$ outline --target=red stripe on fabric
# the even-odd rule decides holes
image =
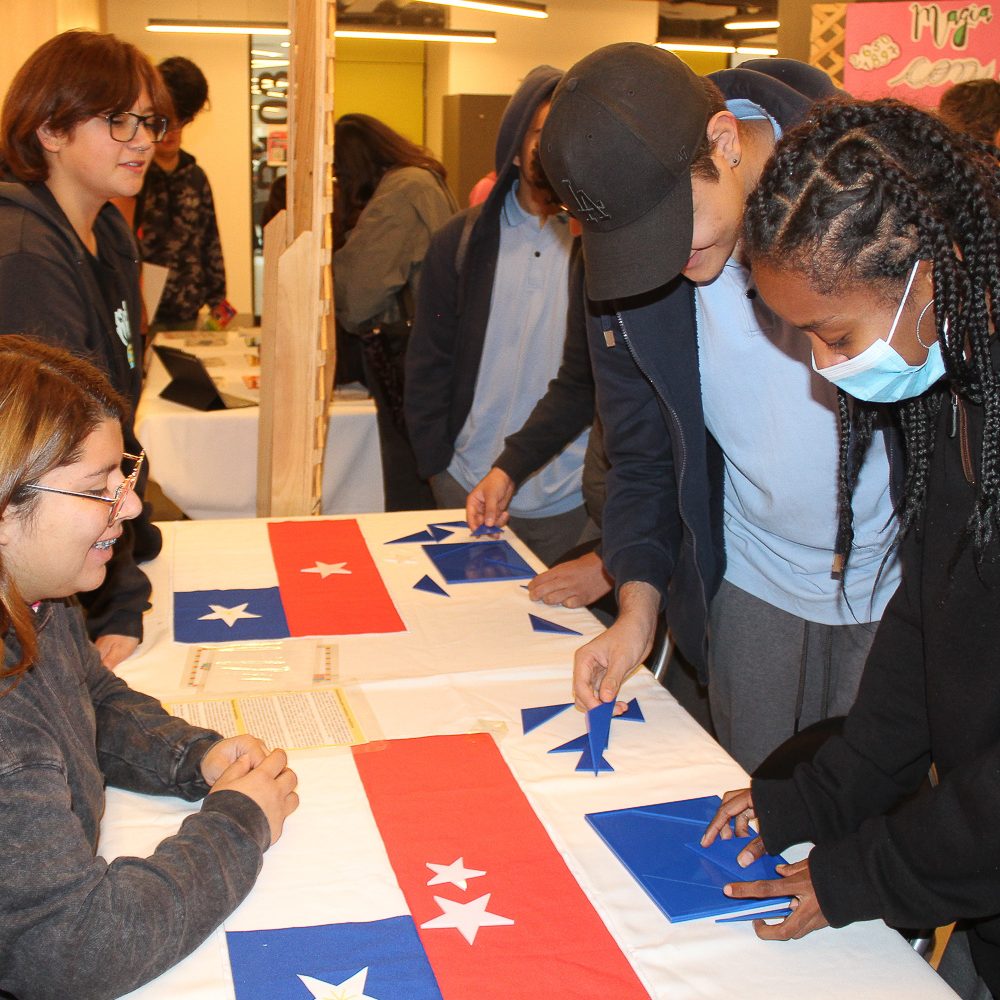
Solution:
[[[631,1000],[649,995],[557,851],[489,735],[475,734],[389,741],[353,747],[355,761],[389,857],[446,1000],[508,1000],[518,997]],[[453,928],[427,929],[420,925],[442,914],[434,896],[467,903],[489,892],[488,912],[515,920],[512,926],[482,926],[471,945]],[[434,874],[426,864],[448,865],[462,857],[466,868],[486,871],[484,876],[469,879],[465,891],[451,884],[427,885]]]
[[[387,591],[356,521],[350,519],[338,521],[273,522],[268,524],[269,538],[283,605],[291,636],[405,632],[405,627]],[[318,562],[332,567],[343,562],[346,573],[303,572],[316,569]]]

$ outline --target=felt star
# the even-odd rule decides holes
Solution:
[[[260,618],[261,616],[246,611],[249,601],[230,608],[221,605],[209,604],[212,613],[200,616],[198,620],[220,620],[225,622],[231,629],[237,620]]]
[[[301,573],[315,573],[320,575],[322,579],[326,579],[329,575],[351,575],[351,571],[345,568],[347,562],[333,563],[327,563],[316,560],[315,567],[301,569]]]
[[[442,865],[428,862],[426,866],[436,874],[428,881],[427,885],[444,884],[451,884],[465,891],[468,886],[467,880],[485,875],[485,871],[464,868],[464,858],[461,857],[449,865]]]
[[[422,924],[421,929],[432,929],[453,928],[458,930],[469,944],[473,944],[479,929],[486,926],[514,925],[514,920],[486,911],[491,894],[486,894],[466,904],[435,896],[434,900],[442,908],[442,914]]]
[[[316,1000],[377,1000],[364,993],[368,971],[367,967],[340,984],[327,983],[311,977],[301,975],[297,976]]]

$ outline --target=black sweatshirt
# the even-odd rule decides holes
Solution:
[[[938,926],[956,919],[970,920],[970,941],[976,966],[992,991],[1000,996],[1000,538],[994,537],[977,567],[970,542],[955,560],[974,501],[982,444],[983,409],[962,400],[953,416],[952,397],[945,397],[938,417],[922,529],[910,535],[903,545],[904,580],[884,615],[869,656],[856,704],[849,713],[843,735],[825,744],[811,765],[801,765],[789,781],[754,781],[753,795],[767,849],[774,852],[806,839],[816,842],[809,861],[820,907],[832,926],[879,917],[895,927]],[[933,761],[941,783],[903,803],[918,787]]]

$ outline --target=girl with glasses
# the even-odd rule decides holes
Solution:
[[[842,435],[840,551],[850,553],[853,533],[851,502],[877,413],[887,409],[902,427],[908,464],[900,503],[902,584],[885,611],[868,657],[857,698],[843,729],[787,780],[754,780],[752,788],[730,794],[704,839],[708,843],[734,817],[739,835],[755,814],[762,834],[742,854],[782,850],[793,842],[814,841],[809,859],[781,870],[784,879],[730,886],[732,896],[795,895],[792,914],[777,925],[758,924],[760,937],[798,938],[818,927],[881,917],[897,928],[959,924],[940,969],[964,997],[1000,996],[1000,504],[1000,177],[997,149],[952,131],[933,115],[893,100],[824,107],[780,144],[746,206],[744,244],[760,293],[777,313],[810,340],[813,368],[839,388]],[[924,781],[932,764],[937,783]]]
[[[5,652],[0,678],[0,890],[0,996],[119,997],[159,975],[199,945],[248,893],[261,867],[263,852],[280,836],[285,818],[297,807],[296,779],[282,750],[268,751],[261,741],[249,735],[227,739],[168,715],[156,700],[132,690],[102,664],[70,596],[99,586],[124,526],[142,507],[121,472],[124,401],[94,367],[46,344],[15,336],[0,338],[0,627]],[[121,858],[110,863],[95,855],[106,784],[149,794],[174,795],[205,803],[147,858]]]
[[[136,245],[128,226],[108,199],[138,194],[156,142],[162,139],[173,107],[157,71],[135,47],[107,34],[71,30],[46,42],[23,64],[8,90],[0,117],[0,334],[26,333],[62,347],[97,364],[134,409],[140,394],[142,374],[141,312]],[[114,667],[134,649],[142,635],[142,611],[148,606],[149,584],[135,562],[157,554],[160,535],[143,515],[136,522],[127,521],[104,586],[82,599],[88,614],[88,628],[108,666]],[[126,452],[140,454],[130,417],[124,424]]]

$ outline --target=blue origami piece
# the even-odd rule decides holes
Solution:
[[[549,750],[548,753],[566,753],[573,752],[582,753],[588,750],[589,745],[588,740],[588,733],[582,735]]]
[[[485,524],[481,524],[478,528],[471,532],[473,537],[481,537],[485,535],[490,536],[497,536],[503,533],[503,529],[498,526],[489,526]]]
[[[700,847],[700,837],[722,803],[718,795],[700,798],[587,814],[586,819],[611,850],[669,920],[676,922],[743,911],[755,906],[758,912],[747,914],[747,920],[762,917],[762,902],[728,897],[721,890],[729,882],[776,878],[776,864],[785,862],[780,856],[765,856],[742,869],[734,859],[752,838],[719,839],[707,849]],[[789,902],[785,899],[767,899],[767,905]]]
[[[463,520],[457,520],[459,521],[441,522],[435,522],[429,527],[459,528],[468,528],[467,522]]]
[[[537,575],[507,541],[483,541],[424,545],[423,549],[446,582],[453,585],[463,583],[483,582],[508,579],[528,579]]]
[[[528,708],[521,709],[523,733],[527,734],[572,706],[572,703]]]
[[[601,772],[613,771],[613,767],[604,759],[603,754],[609,745],[610,727],[615,701],[600,704],[587,712],[587,738],[584,750],[576,767],[576,771],[592,771],[595,775]]]
[[[430,524],[428,527],[428,531],[431,535],[434,541],[438,542],[453,535],[455,532],[441,525]]]
[[[397,544],[419,542],[432,542],[436,540],[430,530],[425,530],[413,534],[388,541],[384,544]]]
[[[614,717],[615,720],[628,721],[644,722],[645,719],[638,702],[638,698],[633,698],[627,705],[626,712]]]
[[[451,597],[442,587],[429,576],[425,574],[412,588],[433,594],[447,597]]]
[[[529,617],[533,630],[536,632],[552,634],[563,634],[577,636],[582,636],[581,632],[572,629],[561,625],[533,614],[529,613]]]

